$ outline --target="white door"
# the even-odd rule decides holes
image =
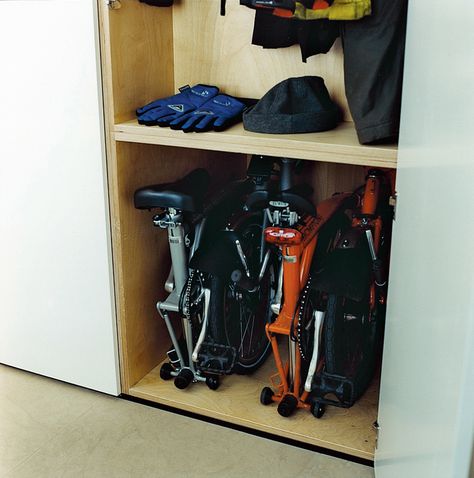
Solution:
[[[0,269],[0,362],[6,364],[115,395],[119,392],[115,323],[111,281],[110,248],[107,207],[102,112],[99,76],[96,6],[94,0],[2,0],[0,4]]]
[[[474,415],[474,31],[474,8],[470,0],[453,0],[447,8],[445,1],[416,0],[409,3],[408,29],[397,189],[399,195],[393,237],[393,247],[379,417],[380,430],[376,462],[376,478],[464,478],[468,476],[473,443]]]

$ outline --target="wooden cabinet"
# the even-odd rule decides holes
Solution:
[[[328,54],[309,59],[307,64],[302,63],[297,48],[269,51],[251,45],[253,12],[238,5],[238,0],[228,0],[226,17],[219,16],[219,3],[215,0],[184,0],[176,2],[172,9],[151,7],[134,0],[121,0],[121,8],[111,8],[100,2],[109,179],[122,389],[125,394],[278,436],[282,436],[359,458],[373,460],[377,433],[372,425],[378,416],[379,387],[377,379],[363,398],[350,410],[330,408],[323,420],[317,421],[307,413],[298,413],[290,419],[280,417],[274,408],[261,406],[258,399],[260,388],[266,384],[273,365],[270,360],[254,377],[227,376],[218,392],[197,385],[185,391],[176,390],[173,385],[160,380],[158,371],[169,344],[165,326],[155,310],[155,302],[164,296],[163,286],[169,267],[166,236],[152,228],[149,213],[134,210],[132,200],[134,190],[143,185],[174,180],[198,165],[208,168],[215,183],[223,182],[232,174],[243,174],[251,153],[303,159],[310,162],[308,177],[314,185],[316,202],[336,191],[351,189],[363,181],[363,165],[397,168],[397,146],[362,146],[357,141],[344,93],[341,46],[337,43]],[[325,133],[294,135],[266,135],[247,132],[239,124],[224,132],[191,133],[138,125],[134,113],[135,108],[157,98],[173,94],[181,85],[201,83],[217,85],[226,94],[258,98],[279,81],[289,77],[315,74],[323,77],[331,94],[344,109],[345,121],[336,129]],[[410,364],[405,361],[398,343],[395,356],[392,350],[384,364],[384,373],[399,362],[400,370],[410,375]],[[402,318],[390,315],[386,348],[395,327],[406,327],[412,319],[406,310]],[[407,251],[398,252],[391,260],[400,261],[399,278],[409,272]],[[423,169],[429,182],[430,175],[426,163],[405,162],[405,185],[413,187],[407,171],[413,165]],[[391,286],[390,301],[404,301],[407,295],[398,281],[396,290]],[[408,210],[401,209],[398,228],[404,229]],[[429,206],[418,202],[415,207],[418,214],[428,213]],[[405,338],[409,347],[417,346],[414,338],[408,334]],[[472,167],[467,167],[467,177],[474,179]],[[386,474],[381,466],[380,477],[397,476]],[[382,426],[382,432],[388,437],[391,432]],[[416,298],[409,298],[416,309]],[[409,433],[409,424],[402,429]],[[418,235],[413,241],[424,240]],[[425,137],[423,147],[428,148]]]

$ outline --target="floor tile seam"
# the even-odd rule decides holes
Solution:
[[[45,447],[46,446],[42,446],[38,448],[33,452],[26,457],[22,459],[19,463],[17,463],[10,468],[6,470],[7,476],[4,478],[8,478],[8,475],[19,469],[27,463],[35,456],[39,454]]]

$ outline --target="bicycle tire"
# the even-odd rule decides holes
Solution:
[[[328,298],[323,331],[324,341],[325,369],[327,373],[344,377],[353,380],[358,391],[358,397],[368,385],[373,375],[377,350],[377,314],[371,311],[368,297],[362,301],[357,302],[340,295],[330,294]]]
[[[264,275],[256,292],[252,292],[242,289],[236,290],[235,284],[227,282],[214,275],[210,280],[209,332],[213,340],[219,344],[235,347],[237,352],[237,360],[231,372],[239,374],[249,374],[255,371],[263,362],[270,352],[270,343],[266,335],[265,327],[272,319],[270,305],[275,286],[275,272],[274,261],[270,260]],[[239,235],[242,248],[247,258],[249,268],[253,277],[260,271],[260,252],[262,241],[262,214],[253,214],[239,224],[234,230]]]
[[[297,331],[297,340],[299,349],[303,362],[310,360],[313,352],[313,348],[314,330],[311,322],[313,312],[321,302],[319,288],[313,284],[317,281],[319,275],[324,271],[328,255],[334,248],[337,242],[345,230],[350,227],[350,221],[346,214],[342,210],[334,214],[321,229],[318,235],[316,249],[312,258],[311,273],[303,290],[300,297],[300,306],[298,314]]]

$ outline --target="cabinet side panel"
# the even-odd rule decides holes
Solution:
[[[114,10],[108,10],[108,26],[110,42],[108,49],[112,81],[114,113],[115,122],[123,121],[134,117],[136,108],[145,104],[157,98],[171,94],[173,90],[173,50],[172,9],[153,7],[137,1],[127,0],[122,0],[120,9]]]
[[[185,84],[206,83],[215,85],[228,94],[253,98],[259,98],[278,82],[291,77],[310,75],[322,76],[330,93],[334,99],[343,109],[346,120],[351,120],[344,89],[342,48],[338,40],[328,54],[322,54],[309,58],[306,64],[302,62],[300,51],[298,46],[274,50],[265,49],[251,44],[255,11],[239,5],[239,0],[227,0],[226,15],[220,16],[219,1],[212,0],[178,2],[173,9],[175,88]]]
[[[164,283],[169,272],[170,262],[166,231],[154,227],[152,221],[154,212],[134,209],[133,196],[135,190],[146,185],[174,181],[198,166],[210,170],[213,186],[225,183],[231,177],[241,177],[245,168],[245,157],[225,153],[125,143],[117,143],[118,222],[114,224],[114,230],[119,239],[115,252],[121,338],[123,391],[128,392],[129,388],[141,379],[163,359],[170,343],[164,322],[157,313],[155,305],[157,301],[165,299]]]

